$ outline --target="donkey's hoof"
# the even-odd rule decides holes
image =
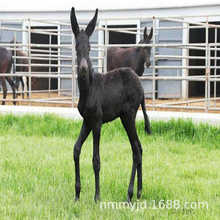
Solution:
[[[99,202],[100,200],[100,196],[99,195],[95,195],[94,199],[95,203]]]
[[[137,199],[140,199],[142,192],[140,189],[137,193]]]
[[[145,127],[145,130],[149,136],[150,135],[152,134],[151,128],[147,127]]]
[[[132,202],[132,195],[130,195],[128,194],[127,198],[127,202],[130,203]]]
[[[75,202],[79,201],[79,197],[77,195],[75,198]]]

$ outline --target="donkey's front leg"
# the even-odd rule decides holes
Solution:
[[[13,104],[16,105],[16,101],[15,100],[17,96],[16,95],[16,87],[13,81],[10,77],[6,77],[6,79],[10,85],[12,89],[13,93],[13,101],[14,99]]]
[[[91,130],[86,124],[84,120],[83,123],[80,133],[79,137],[78,137],[77,141],[74,146],[74,153],[75,171],[75,201],[79,200],[81,187],[80,178],[80,172],[79,159],[81,151],[81,148],[84,142],[88,136]]]
[[[98,199],[99,201],[100,199],[100,188],[99,181],[100,163],[99,147],[100,141],[101,123],[98,123],[93,129],[93,166],[95,177],[95,194],[94,199],[96,203]]]

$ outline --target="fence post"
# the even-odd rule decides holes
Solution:
[[[153,56],[152,65],[152,72],[153,70],[152,75],[153,75],[152,86],[152,105],[155,106],[156,95],[156,66],[155,68],[156,64],[155,58],[156,52],[156,45],[155,47],[156,41],[156,22],[155,17],[151,18],[153,19],[153,41],[152,52]],[[157,110],[155,109],[157,108],[153,107],[153,110]]]
[[[29,95],[29,99],[33,98],[32,97],[32,88],[31,81],[32,83],[31,70],[31,59],[32,61],[31,56],[31,21],[32,20],[28,19],[28,58],[29,56],[28,63],[28,72],[29,78],[28,76],[29,84],[29,89],[28,93]],[[31,101],[30,103],[29,101],[29,105],[32,105]]]
[[[108,46],[105,46],[109,44],[109,32],[107,28],[107,19],[105,22],[105,44],[104,51],[105,49],[104,56],[104,73],[108,72],[107,71],[107,54]]]
[[[210,79],[209,81],[210,75],[210,55],[209,38],[209,29],[208,22],[208,18],[207,16],[206,25],[206,29],[205,27],[206,35],[206,50],[205,52],[206,56],[206,60],[205,77],[205,111],[208,112],[210,103]]]

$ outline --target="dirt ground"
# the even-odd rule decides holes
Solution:
[[[71,96],[63,95],[58,95],[58,93],[53,92],[49,94],[50,93],[34,93],[34,91],[28,99],[25,93],[25,98],[23,100],[21,95],[20,94],[17,98],[17,105],[30,106],[38,106],[59,107],[72,107],[72,106],[76,107],[77,106],[76,99],[74,104],[72,104],[72,98]],[[155,99],[155,104],[163,104],[172,103],[173,105],[182,106],[188,106],[205,107],[205,102],[199,102],[187,104],[179,104],[177,105],[176,103],[184,101],[185,100],[179,99],[157,99],[156,101]],[[195,109],[173,108],[164,108],[157,107],[153,108],[151,107],[147,107],[148,110],[165,111],[173,111],[178,112],[176,111],[191,112],[204,112],[206,111],[202,109],[200,110]],[[217,100],[215,104],[214,101],[211,101],[210,104],[212,107],[216,107],[220,108],[220,100]],[[12,95],[8,94],[7,98],[6,105],[12,105]],[[147,98],[145,102],[147,105],[152,104],[152,100]],[[220,111],[212,110],[207,111],[209,112],[216,113],[220,113]],[[192,101],[200,98],[191,98],[188,100]],[[46,100],[48,100],[52,103],[47,103]],[[2,94],[0,94],[0,99],[2,99]]]

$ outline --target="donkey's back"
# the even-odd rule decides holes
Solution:
[[[116,68],[123,67],[131,67],[134,71],[135,69],[135,49],[133,48],[128,48],[112,47],[107,50],[107,71],[110,71]]]
[[[136,112],[142,101],[144,97],[144,91],[142,86],[138,77],[132,69],[127,67],[125,68],[119,68],[109,72],[103,75],[101,74],[94,74],[93,88],[90,92],[90,96],[86,105],[93,113],[94,118],[94,112],[97,112],[97,114],[101,114],[103,122],[111,121],[125,113],[131,111]],[[97,98],[97,100],[94,99]]]

